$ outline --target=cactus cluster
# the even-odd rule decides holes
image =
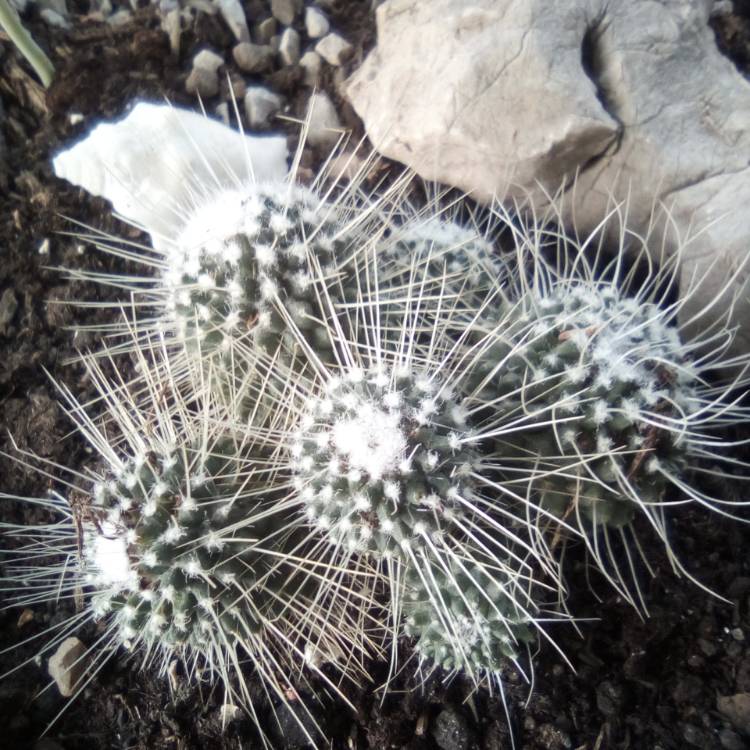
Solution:
[[[78,428],[99,450],[109,469],[79,492],[88,500],[72,515],[80,524],[85,580],[93,590],[91,617],[110,617],[120,642],[200,655],[213,664],[224,655],[222,675],[230,683],[242,650],[283,698],[291,680],[284,670],[302,660],[324,681],[329,679],[318,666],[346,652],[342,678],[357,680],[366,653],[384,654],[383,637],[405,634],[423,667],[467,672],[475,681],[502,685],[502,673],[543,630],[538,591],[551,590],[562,602],[565,564],[558,539],[576,534],[595,552],[600,532],[631,530],[637,514],[645,514],[666,546],[664,503],[670,491],[708,507],[722,504],[690,486],[687,469],[696,459],[723,460],[715,430],[744,418],[746,412],[706,379],[708,369],[722,364],[723,345],[698,358],[698,342],[684,343],[671,310],[655,296],[660,270],[638,291],[627,274],[605,280],[586,261],[586,245],[574,245],[577,261],[553,268],[540,252],[515,271],[483,234],[443,218],[381,210],[371,195],[341,205],[310,190],[286,184],[250,184],[224,191],[195,208],[164,254],[161,276],[147,294],[163,302],[164,359],[155,366],[140,352],[139,379],[128,389],[99,377],[94,356],[88,360],[108,411],[100,422],[78,419]],[[243,364],[237,382],[213,370],[241,349]],[[544,245],[512,229],[519,249]],[[174,337],[181,344],[179,369],[174,367]],[[124,393],[150,393],[150,399],[131,397],[123,409]],[[595,555],[605,577],[622,581]],[[114,444],[103,424],[121,432]]]

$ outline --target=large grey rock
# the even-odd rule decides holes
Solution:
[[[538,208],[563,186],[563,215],[585,233],[598,225],[612,200],[628,200],[628,221],[634,232],[647,229],[655,203],[665,204],[674,223],[670,250],[675,250],[674,236],[695,232],[683,255],[682,283],[701,279],[700,288],[682,314],[685,321],[707,303],[719,315],[730,297],[739,294],[735,320],[744,325],[736,344],[747,349],[750,342],[750,303],[746,262],[750,241],[750,151],[750,85],[718,50],[709,21],[711,1],[651,0],[563,0],[554,4],[544,0],[432,0],[388,0],[377,9],[378,45],[348,84],[349,96],[377,150],[407,164],[425,178],[458,186],[484,201],[496,198],[529,200]],[[714,303],[716,294],[734,273],[730,293]]]
[[[241,42],[234,47],[232,51],[233,57],[239,68],[243,71],[249,73],[255,73],[264,72],[271,69],[273,65],[274,52],[270,45],[255,44],[247,42]]]
[[[209,98],[219,94],[219,81],[218,70],[224,63],[224,59],[216,53],[210,50],[204,49],[197,53],[193,60],[192,69],[186,81],[186,89],[188,93],[195,94],[202,97]]]

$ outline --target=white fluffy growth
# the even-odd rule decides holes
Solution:
[[[369,403],[362,403],[355,416],[335,422],[332,429],[333,443],[338,453],[347,459],[350,467],[364,471],[373,479],[379,479],[384,476],[398,472],[398,467],[405,457],[407,448],[407,441],[400,426],[400,415],[398,411],[387,412]]]

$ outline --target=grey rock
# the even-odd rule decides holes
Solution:
[[[322,64],[322,59],[318,53],[313,50],[308,50],[300,59],[299,64],[304,72],[303,82],[305,86],[312,87],[317,87],[320,82],[320,76]]]
[[[286,28],[282,34],[279,43],[279,55],[284,66],[296,65],[300,59],[300,38],[298,33],[292,28]]]
[[[5,290],[0,298],[0,335],[6,335],[7,329],[14,317],[18,308],[18,303],[14,291],[9,288]]]
[[[62,696],[69,697],[75,692],[76,687],[87,667],[86,647],[77,637],[69,637],[62,642],[49,660],[48,671],[55,682]]]
[[[597,707],[602,714],[607,717],[612,717],[619,714],[624,701],[624,696],[622,686],[611,681],[604,681],[598,685],[596,695],[596,701]]]
[[[719,696],[717,699],[717,710],[728,719],[735,729],[745,734],[750,734],[750,693],[739,693],[729,696]]]
[[[186,81],[186,89],[188,93],[197,95],[205,98],[209,98],[217,95],[219,91],[219,81],[218,70],[224,63],[224,59],[219,55],[209,50],[202,50],[194,56],[192,69]]]
[[[348,59],[352,51],[352,45],[337,33],[331,32],[324,37],[315,45],[315,51],[328,63],[335,66],[339,66]]]
[[[330,31],[330,24],[326,16],[320,9],[312,7],[307,7],[305,13],[305,27],[308,37],[315,39],[325,36]]]
[[[447,706],[437,716],[431,729],[432,735],[437,745],[443,750],[467,750],[470,743],[469,727],[465,718],[451,706]]]
[[[293,22],[300,8],[300,4],[295,0],[271,0],[271,11],[273,16],[282,24],[289,27]]]
[[[315,146],[322,145],[332,145],[339,139],[342,126],[335,107],[326,93],[322,92],[316,92],[311,97],[308,105],[309,115],[309,124],[307,136],[308,142]]]
[[[282,97],[262,86],[255,86],[248,88],[244,101],[245,110],[248,121],[251,128],[263,128],[267,126],[272,115],[279,111],[283,105],[283,101]]]
[[[667,251],[682,250],[682,288],[693,279],[701,283],[680,312],[686,322],[707,303],[714,303],[699,325],[703,328],[728,310],[730,298],[738,297],[733,319],[742,327],[734,351],[750,349],[750,266],[745,266],[750,241],[750,149],[750,84],[717,48],[714,33],[708,23],[711,2],[653,2],[649,0],[565,0],[560,2],[499,0],[388,0],[377,9],[378,45],[348,84],[349,95],[375,147],[388,157],[402,161],[426,179],[456,186],[483,200],[529,201],[540,212],[571,175],[579,174],[575,188],[564,191],[563,219],[584,234],[598,225],[613,201],[628,200],[627,215],[633,233],[647,230],[655,206],[668,205],[670,216],[656,217],[674,230],[667,240]],[[662,239],[655,232],[652,245],[660,252]],[[723,286],[736,270],[728,291]]]
[[[268,44],[272,38],[277,34],[277,22],[275,18],[269,17],[258,23],[255,27],[255,33],[257,41],[261,44]]]
[[[247,73],[256,73],[265,72],[271,69],[273,65],[274,51],[269,45],[254,44],[249,42],[242,42],[233,47],[232,54],[234,59],[238,67],[243,71]]]
[[[218,6],[222,17],[232,32],[235,38],[239,42],[245,42],[250,41],[250,35],[247,23],[246,15],[240,0],[212,0]]]

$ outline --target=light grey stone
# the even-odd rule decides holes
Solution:
[[[332,65],[337,66],[341,65],[351,53],[352,49],[352,45],[337,33],[333,32],[323,37],[315,46],[315,51],[327,62]]]
[[[268,71],[272,68],[273,64],[274,52],[270,45],[263,45],[246,42],[241,42],[234,47],[232,51],[233,58],[240,69],[247,73],[256,73]]]
[[[87,667],[86,647],[77,637],[69,637],[63,641],[49,660],[48,667],[49,674],[53,679],[63,697],[69,697],[74,694],[76,687]]]
[[[486,201],[495,198],[528,201],[538,210],[548,206],[548,197],[563,188],[562,218],[585,234],[599,224],[612,201],[627,201],[628,229],[642,233],[649,228],[655,205],[667,205],[673,226],[667,251],[682,251],[682,287],[701,281],[681,313],[684,321],[709,304],[700,326],[725,313],[728,300],[737,298],[733,319],[742,326],[734,350],[750,347],[750,213],[744,208],[750,202],[750,84],[717,49],[714,32],[708,24],[712,2],[654,2],[650,0],[564,0],[560,2],[497,0],[388,0],[377,9],[378,45],[348,83],[349,96],[377,150],[410,166],[424,178],[459,187]],[[683,238],[694,230],[687,246]],[[662,250],[655,236],[656,253]]]
[[[298,33],[292,28],[287,28],[283,32],[279,41],[279,55],[282,62],[285,66],[296,65],[300,59],[300,38]]]
[[[739,693],[729,696],[721,696],[717,697],[717,710],[726,717],[736,729],[745,734],[750,734],[750,693]]]
[[[194,56],[192,69],[186,81],[186,89],[188,93],[194,94],[205,98],[209,98],[217,95],[219,91],[219,85],[218,68],[224,64],[224,60],[221,56],[210,50],[202,50]]]
[[[239,42],[246,42],[250,41],[250,35],[247,23],[246,15],[240,0],[212,0],[218,7],[222,17],[232,32],[235,38]]]
[[[309,116],[309,125],[307,135],[307,141],[313,145],[332,145],[338,140],[341,134],[341,123],[336,110],[328,95],[323,92],[316,92],[311,96],[308,104]]]
[[[294,0],[271,0],[271,11],[274,17],[282,24],[289,27],[293,22],[300,8],[299,4]]]
[[[320,75],[322,64],[322,60],[319,54],[313,50],[309,50],[300,58],[299,65],[304,70],[303,84],[309,87],[318,87],[320,80]]]
[[[307,7],[305,13],[305,27],[308,36],[313,39],[317,39],[326,35],[330,29],[330,23],[325,15],[320,9],[313,7]]]
[[[244,101],[246,115],[251,128],[262,128],[267,126],[272,115],[279,111],[283,105],[283,101],[282,97],[262,86],[248,87]]]

